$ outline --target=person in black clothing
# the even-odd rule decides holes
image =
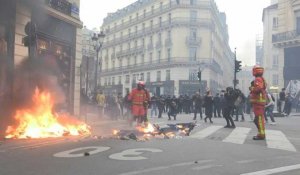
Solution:
[[[207,91],[207,92],[204,98],[204,103],[205,113],[206,117],[204,119],[206,123],[207,121],[207,117],[210,121],[210,123],[213,123],[212,119],[213,107],[213,98],[210,91]]]
[[[214,116],[215,118],[217,117],[221,118],[221,103],[220,99],[221,100],[218,92],[215,97],[213,99],[214,112]]]
[[[161,96],[157,98],[156,104],[158,108],[158,118],[162,118],[162,114],[165,106],[165,102],[163,97]]]
[[[177,110],[177,106],[175,102],[176,101],[172,101],[169,107],[168,118],[168,120],[171,120],[171,116],[175,117],[174,118],[174,120],[176,120]]]
[[[225,101],[223,111],[223,117],[225,118],[227,125],[223,128],[235,128],[235,124],[231,116],[232,111],[234,108],[234,104],[235,100],[237,97],[235,96],[234,89],[231,87],[227,87],[224,96]]]
[[[286,95],[285,92],[285,88],[282,88],[281,92],[279,94],[278,107],[278,111],[279,113],[283,113],[285,111],[283,111],[285,104],[285,99]]]
[[[201,121],[203,117],[202,116],[202,108],[203,100],[199,92],[196,92],[195,96],[194,94],[192,101],[193,99],[194,112],[194,116],[193,120],[196,120],[197,116],[196,118],[198,112],[200,113],[200,117]]]
[[[237,100],[234,102],[236,102],[235,104],[235,108],[236,112],[235,110],[236,119],[233,121],[239,121],[238,118],[239,120],[239,115],[243,116],[242,117],[241,122],[245,121],[244,114],[244,110],[246,99],[245,95],[239,90],[237,90],[239,95],[238,96]]]

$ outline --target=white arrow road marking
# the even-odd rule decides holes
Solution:
[[[151,152],[156,153],[161,152],[163,151],[159,149],[147,148],[140,148],[136,149],[129,149],[122,152],[113,154],[109,156],[110,159],[121,160],[143,160],[148,158],[141,156],[138,156],[142,154],[145,152]]]
[[[239,127],[238,127],[234,129],[229,136],[224,139],[223,142],[226,142],[238,144],[243,144],[245,141],[247,137],[247,134],[250,132],[251,128]]]
[[[184,163],[180,163],[167,166],[163,166],[151,168],[135,171],[119,174],[120,175],[136,175],[146,173],[148,173],[161,170],[165,170],[170,168],[186,166],[195,165],[195,162],[182,162]],[[196,162],[199,164],[211,162],[214,160],[200,160]]]
[[[275,130],[266,130],[266,138],[267,146],[270,148],[280,149],[283,150],[295,152],[297,151],[296,149],[290,142],[287,138],[281,131]]]
[[[279,173],[286,172],[294,170],[300,169],[300,164],[296,164],[298,165],[294,165],[282,167],[271,169],[264,170],[250,173],[240,174],[243,175],[268,175],[275,174]]]
[[[67,158],[73,158],[82,157],[86,156],[84,155],[84,151],[83,150],[93,149],[93,151],[88,151],[89,155],[91,155],[106,151],[110,149],[110,147],[99,147],[94,146],[90,147],[83,147],[70,150],[57,153],[53,155],[54,157]],[[73,154],[75,153],[73,152],[79,152],[80,150],[80,153]]]
[[[222,126],[210,126],[206,128],[198,132],[197,132],[189,137],[193,138],[201,139],[205,138],[210,135],[214,133],[220,129],[224,127]]]

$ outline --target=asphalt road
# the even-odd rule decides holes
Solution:
[[[292,175],[300,175],[300,140],[299,131],[300,117],[296,116],[282,118],[275,118],[277,121],[277,125],[266,125],[268,135],[266,141],[253,141],[252,136],[256,134],[256,129],[253,123],[248,121],[235,123],[238,127],[235,129],[227,129],[222,127],[225,123],[224,119],[215,118],[213,124],[206,123],[199,121],[190,136],[170,139],[158,138],[138,142],[133,140],[121,140],[108,137],[111,130],[115,128],[128,128],[127,123],[123,121],[105,122],[93,122],[93,136],[87,137],[70,137],[50,139],[22,140],[6,140],[0,144],[0,175],[116,175],[133,175],[137,174],[150,175],[162,174],[167,175],[179,174],[190,175],[198,174],[205,175],[265,175],[269,174]],[[166,118],[160,119],[151,119],[151,123],[157,123],[162,126],[168,123],[176,123],[173,121],[167,121]],[[193,116],[181,115],[176,122],[190,122]]]

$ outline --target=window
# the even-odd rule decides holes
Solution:
[[[129,38],[131,34],[131,29],[129,27],[128,32]]]
[[[145,45],[145,40],[146,39],[142,38],[142,47],[146,46]]]
[[[123,18],[121,22],[122,24],[123,26],[124,24],[124,20]]]
[[[272,67],[274,68],[278,68],[278,64],[279,60],[278,59],[278,55],[273,55],[273,62]]]
[[[135,48],[137,48],[138,43],[136,39],[135,42]]]
[[[132,22],[132,16],[129,17],[129,22]]]
[[[154,6],[152,6],[151,8],[151,12],[153,15],[154,11]]]
[[[162,36],[160,32],[158,35],[158,42],[162,43],[161,42],[162,40]]]
[[[158,62],[162,61],[161,60],[161,51],[158,51]]]
[[[138,64],[137,63],[137,56],[134,56],[134,65]]]
[[[159,27],[163,26],[162,25],[162,17],[159,17]]]
[[[121,32],[120,34],[121,40],[123,37],[123,32]]]
[[[190,34],[190,38],[191,40],[196,41],[197,37],[197,29],[196,28],[192,28],[190,32],[192,32]]]
[[[194,22],[197,20],[197,11],[193,10],[190,12],[190,19],[193,23]]]
[[[151,34],[150,39],[150,44],[153,45],[153,36]]]
[[[112,77],[112,85],[115,85],[115,77]]]
[[[112,68],[115,69],[115,60],[113,60],[112,63]]]
[[[130,64],[130,57],[128,57],[127,60],[127,66],[131,65]]]
[[[138,26],[135,26],[135,34],[137,34],[138,30]]]
[[[154,53],[150,52],[149,57],[149,62],[152,63],[153,59],[153,54]]]
[[[105,77],[104,84],[105,85],[109,84],[108,83],[107,77],[106,79]]]
[[[171,30],[168,30],[168,39],[171,39]]]
[[[275,86],[278,85],[278,81],[279,83],[278,79],[278,75],[277,74],[273,74],[272,81],[273,84],[271,85]]]
[[[151,19],[150,24],[151,30],[153,27],[153,19],[152,21]]]
[[[145,60],[144,61],[145,57],[144,59],[144,54],[142,54],[141,57],[141,63],[144,64]]]
[[[147,80],[145,81],[150,82],[150,74],[151,76],[150,72],[147,72]]]
[[[130,76],[128,75],[126,75],[125,82],[125,83],[129,84],[127,83],[130,83]]]
[[[131,48],[131,43],[129,41],[128,46],[128,50],[132,49]]]
[[[170,74],[171,76],[170,72],[171,74],[170,70],[166,70],[166,81],[169,81],[170,79]]]
[[[277,17],[273,17],[273,26],[272,24],[273,28],[273,29],[277,29],[278,27],[278,18]]]
[[[168,15],[168,19],[169,25],[171,22],[171,18],[172,20],[171,13],[169,13]]]
[[[132,77],[132,83],[135,84],[136,82],[136,78],[137,78],[136,74],[134,74],[132,75],[133,79]]]
[[[171,49],[169,47],[167,50],[167,57],[168,61],[171,61]]]
[[[190,48],[190,61],[196,61],[197,55],[197,48]]]
[[[144,24],[143,22],[142,27],[143,32],[145,32],[145,22]]]
[[[136,20],[140,19],[139,18],[139,13],[136,13]]]
[[[119,67],[121,68],[123,66],[122,63],[122,59],[119,59]]]
[[[143,81],[144,81],[144,73],[141,73],[140,76],[140,80]]]
[[[160,9],[162,12],[163,6],[163,2],[160,2]]]
[[[176,3],[179,4],[180,4],[180,0],[176,0]]]
[[[146,16],[146,9],[144,9],[143,14],[144,19]]]
[[[118,83],[119,85],[122,84],[122,77],[120,75],[118,78]]]
[[[190,5],[194,5],[195,4],[194,0],[190,0]]]
[[[161,71],[157,71],[157,76],[156,80],[159,81],[161,81]]]

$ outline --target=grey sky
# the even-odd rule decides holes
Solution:
[[[255,62],[255,44],[256,38],[258,34],[262,35],[262,16],[263,8],[267,7],[270,3],[270,0],[215,0],[218,6],[219,10],[226,13],[227,17],[227,22],[229,30],[229,43],[232,50],[236,47],[237,49],[237,55],[238,59],[242,60],[244,64],[249,65],[253,65]],[[137,0],[105,0],[107,1],[99,0],[81,0],[81,10],[80,15],[81,19],[84,23],[84,25],[91,29],[96,27],[98,30],[102,23],[104,17],[106,17],[107,13],[114,12],[136,1]]]

